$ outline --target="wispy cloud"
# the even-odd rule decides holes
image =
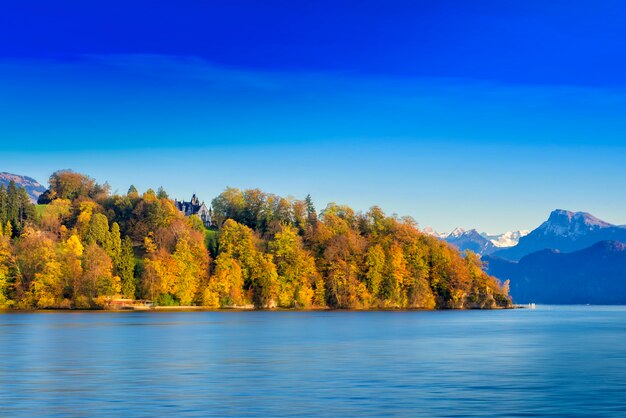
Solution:
[[[60,70],[74,70],[98,68],[102,71],[122,72],[139,77],[182,80],[220,85],[237,86],[269,90],[281,90],[291,88],[316,90],[321,87],[338,92],[378,91],[402,95],[431,94],[456,94],[461,93],[495,98],[515,96],[522,92],[541,98],[548,98],[555,95],[579,96],[584,95],[600,95],[605,98],[621,101],[626,97],[626,86],[606,87],[582,87],[577,85],[557,84],[515,84],[481,79],[385,76],[343,71],[331,71],[317,72],[295,69],[291,71],[273,71],[220,65],[200,57],[148,54],[110,54],[106,55],[84,55],[68,59],[22,59],[8,58],[0,59],[0,68],[17,70],[26,68],[32,71],[51,67]]]
[[[386,140],[397,138],[417,141],[432,140],[490,143],[516,143],[617,145],[626,133],[626,124],[622,115],[626,102],[626,90],[562,85],[523,85],[470,79],[378,76],[353,72],[273,71],[222,66],[200,58],[160,55],[129,54],[125,55],[86,55],[71,59],[25,60],[0,60],[0,84],[9,93],[0,98],[0,105],[8,109],[0,119],[16,131],[31,130],[42,136],[45,128],[24,127],[28,114],[48,119],[47,131],[59,135],[80,130],[96,137],[107,136],[113,141],[125,141],[132,136],[142,146],[153,145],[155,136],[176,135],[187,139],[186,143],[213,143],[238,140],[255,142],[271,138],[276,141],[321,140]]]

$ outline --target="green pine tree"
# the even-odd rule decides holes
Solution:
[[[133,250],[132,241],[127,235],[121,245],[121,250],[119,256],[115,261],[115,273],[120,277],[121,281],[122,294],[130,299],[135,297],[136,286],[134,274],[135,266],[135,260]]]

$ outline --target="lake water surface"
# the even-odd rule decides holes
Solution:
[[[0,416],[83,416],[87,415],[124,416],[192,415],[197,416],[289,416],[294,415],[357,416],[624,416],[626,412],[626,307],[539,307],[535,310],[401,312],[244,312],[14,313],[0,314]]]

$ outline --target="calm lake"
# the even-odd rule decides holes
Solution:
[[[616,416],[626,414],[626,307],[560,307],[538,306],[536,310],[404,312],[244,312],[14,313],[0,314],[0,416],[164,415],[271,416],[310,415],[337,416]]]

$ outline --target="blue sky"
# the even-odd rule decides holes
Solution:
[[[315,2],[213,2],[179,1],[94,2],[68,1],[54,7],[46,2],[27,1],[2,6],[0,29],[0,170],[30,175],[44,182],[51,172],[64,167],[85,172],[123,193],[132,182],[142,189],[162,185],[179,199],[195,192],[208,201],[227,186],[261,188],[270,192],[298,197],[311,193],[320,208],[330,201],[346,203],[362,211],[377,203],[387,212],[413,216],[422,225],[448,231],[458,225],[493,232],[537,226],[553,208],[585,210],[613,223],[625,223],[626,131],[626,9],[618,2],[451,2]]]

